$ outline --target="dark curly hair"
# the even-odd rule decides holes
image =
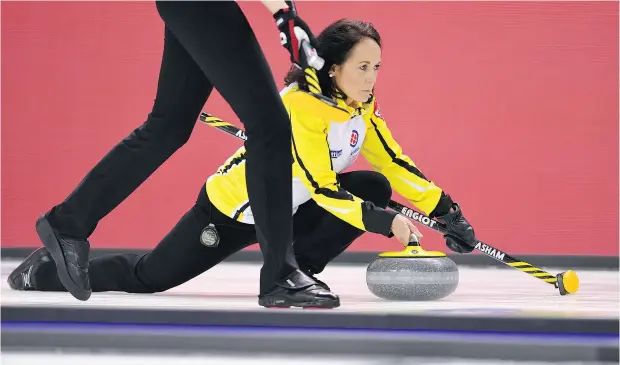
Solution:
[[[319,82],[323,95],[331,98],[336,97],[340,97],[346,100],[346,95],[341,91],[337,87],[329,76],[329,72],[333,65],[341,65],[347,60],[353,47],[359,42],[366,38],[373,39],[381,48],[381,39],[379,34],[371,23],[362,21],[344,19],[340,19],[327,27],[317,36],[317,49],[318,55],[324,59],[325,63],[321,70],[317,71]],[[288,86],[292,83],[297,83],[302,90],[308,91],[308,87],[302,70],[292,67],[285,78],[285,85]]]

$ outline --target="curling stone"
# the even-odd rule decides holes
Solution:
[[[366,281],[368,289],[376,296],[382,299],[404,301],[429,301],[442,299],[453,293],[457,288],[459,280],[459,274],[457,266],[454,261],[447,257],[445,253],[434,251],[425,251],[420,245],[416,237],[412,234],[408,246],[402,252],[383,252],[368,265],[366,273]]]

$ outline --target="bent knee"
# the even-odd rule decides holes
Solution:
[[[134,275],[130,276],[131,280],[127,285],[128,289],[127,291],[131,293],[144,294],[150,294],[164,292],[174,287],[175,286],[167,275],[159,270],[155,270],[149,265],[143,265],[148,256],[148,253],[137,257],[138,259],[136,264],[133,269]]]
[[[147,121],[137,128],[125,139],[125,143],[130,147],[136,148],[139,147],[145,147],[151,143],[156,143],[159,149],[164,149],[173,152],[184,145],[190,138],[194,128],[196,120],[185,116],[177,118],[163,117],[158,117],[149,115]]]
[[[132,288],[128,292],[139,294],[151,294],[164,292],[171,289],[175,286],[173,283],[169,283],[168,280],[157,277],[154,278],[147,275],[136,275],[136,283],[130,287]]]
[[[387,207],[392,196],[392,190],[390,182],[383,174],[373,171],[365,171],[363,177],[363,187],[365,192],[364,196],[359,197],[365,200],[370,201],[377,206],[383,208]]]
[[[387,207],[391,199],[392,195],[392,190],[391,185],[388,179],[384,175],[375,172],[375,186],[377,193],[376,201],[374,201],[374,204],[379,206],[383,208]]]

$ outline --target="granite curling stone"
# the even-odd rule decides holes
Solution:
[[[445,253],[434,251],[426,251],[422,249],[416,237],[412,235],[410,242],[404,251],[398,252],[383,252],[368,265],[366,273],[366,281],[368,289],[377,297],[388,300],[405,301],[429,301],[442,299],[450,295],[456,290],[459,280],[458,268],[454,261],[447,257]]]

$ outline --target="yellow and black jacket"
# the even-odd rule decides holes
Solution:
[[[315,103],[306,103],[307,98],[298,97],[300,93],[294,84],[281,91],[281,96],[291,119],[293,140],[292,151],[294,159],[293,170],[293,211],[312,198],[317,204],[339,218],[360,229],[389,236],[391,223],[395,213],[375,206],[370,202],[366,202],[342,189],[338,183],[337,174],[352,165],[361,154],[368,160],[375,170],[383,174],[389,181],[393,189],[426,214],[433,212],[443,191],[424,176],[409,157],[403,154],[402,149],[394,139],[379,111],[378,104],[374,99],[368,103],[358,105],[354,108],[346,105],[343,100],[338,100],[339,106],[351,112],[347,120],[340,120],[329,110],[334,108],[327,106],[317,108]],[[245,175],[245,150],[243,146],[232,156],[207,180],[206,187],[210,200],[216,208],[237,221],[250,224],[254,222],[248,199]]]

